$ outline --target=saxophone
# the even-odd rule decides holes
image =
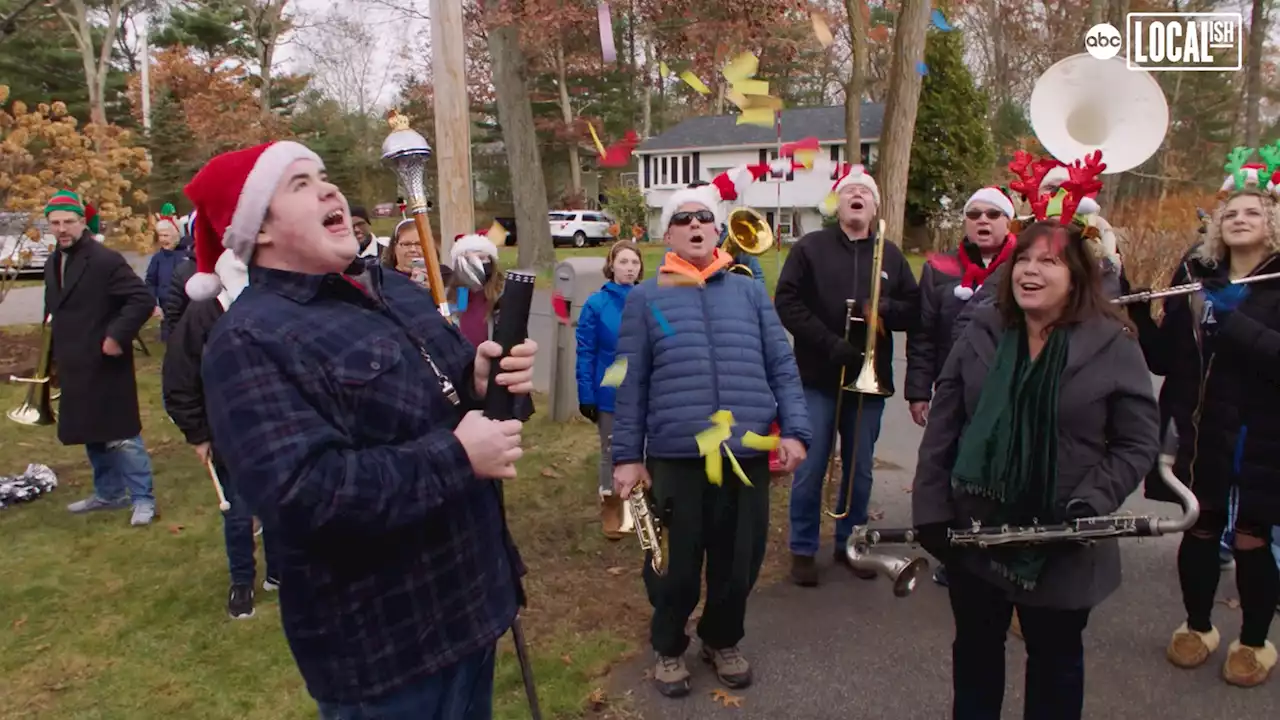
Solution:
[[[650,564],[654,572],[660,576],[665,573],[667,558],[667,547],[660,522],[649,501],[648,493],[640,486],[632,491],[627,500],[633,519],[635,528],[642,548],[651,554]]]

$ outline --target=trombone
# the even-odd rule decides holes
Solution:
[[[33,377],[29,378],[10,376],[10,382],[29,384],[28,391],[23,403],[6,414],[9,419],[20,424],[34,426],[44,426],[56,423],[56,417],[52,407],[51,373],[52,361],[52,344],[51,315],[47,315],[42,326],[42,340],[40,357]]]
[[[883,331],[880,324],[879,311],[882,279],[881,275],[885,238],[884,234],[885,224],[882,218],[879,223],[873,257],[870,300],[858,321],[866,323],[866,332],[863,362],[858,375],[852,384],[846,385],[846,367],[841,365],[829,454],[826,467],[825,485],[833,484],[844,491],[843,508],[836,511],[826,510],[828,517],[842,519],[848,516],[852,507],[852,476],[857,457],[864,398],[868,395],[886,397],[892,394],[877,372],[877,339]],[[840,431],[843,395],[846,391],[858,394],[853,434],[854,440],[849,467],[843,467],[839,477],[833,478],[834,463]],[[853,321],[853,311],[856,301],[846,300],[844,340],[849,343]],[[850,478],[850,483],[842,482],[846,476]],[[837,499],[836,506],[842,503]]]
[[[749,207],[741,207],[733,210],[727,218],[727,236],[721,249],[730,255],[735,255],[740,252],[756,256],[762,255],[772,247],[775,241],[773,233],[765,219],[759,212]],[[728,272],[754,277],[750,268],[744,264],[735,264],[729,268]]]

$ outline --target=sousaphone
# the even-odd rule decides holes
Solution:
[[[1137,167],[1154,155],[1163,142],[1169,128],[1169,108],[1163,91],[1151,73],[1141,69],[1129,69],[1123,59],[1101,60],[1084,52],[1061,60],[1048,69],[1036,82],[1030,100],[1030,120],[1034,133],[1046,150],[1058,161],[1069,164],[1101,149],[1106,174],[1115,174]]]

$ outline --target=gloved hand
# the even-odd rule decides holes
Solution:
[[[833,349],[832,358],[839,365],[853,365],[861,362],[862,358],[862,353],[849,342],[842,338],[838,341]]]
[[[580,404],[579,407],[580,413],[589,420],[594,423],[598,423],[598,410],[596,405],[592,404]]]
[[[1098,514],[1092,506],[1085,500],[1078,498],[1072,498],[1065,503],[1062,513],[1065,521],[1073,521],[1098,516]]]
[[[1248,297],[1250,286],[1243,284],[1236,284],[1224,283],[1211,289],[1206,283],[1205,287],[1206,297],[1212,304],[1215,317],[1221,319],[1238,308],[1244,301]],[[1218,285],[1217,280],[1214,285]]]
[[[918,541],[922,548],[944,565],[948,564],[949,558],[952,554],[952,549],[948,536],[949,524],[944,522],[923,525],[917,528]]]

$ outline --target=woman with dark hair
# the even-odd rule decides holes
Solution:
[[[936,383],[913,485],[913,516],[924,547],[946,565],[956,633],[953,645],[953,717],[968,720],[999,720],[1005,688],[1005,641],[1015,607],[1021,620],[1027,655],[1024,717],[1033,720],[1076,720],[1082,716],[1084,693],[1083,633],[1091,610],[1118,588],[1121,578],[1118,542],[967,549],[950,548],[946,531],[978,521],[985,525],[1051,523],[1114,513],[1157,460],[1159,414],[1142,351],[1128,326],[1105,298],[1100,285],[1100,269],[1075,222],[1040,221],[1020,233],[995,305],[977,309],[967,330],[957,341]]]
[[[407,218],[398,224],[386,246],[382,249],[380,261],[383,266],[409,276],[425,288],[428,286],[426,266],[414,221]],[[441,263],[442,280],[447,288],[452,276],[451,268]]]
[[[1265,682],[1277,661],[1277,649],[1267,638],[1280,593],[1280,571],[1269,547],[1273,527],[1280,524],[1280,281],[1231,284],[1250,275],[1280,272],[1280,208],[1277,201],[1280,162],[1271,167],[1242,165],[1238,157],[1201,243],[1191,250],[1173,274],[1172,284],[1202,282],[1203,292],[1166,298],[1162,325],[1155,325],[1148,304],[1130,306],[1151,371],[1165,377],[1160,399],[1163,417],[1171,419],[1178,435],[1174,474],[1187,479],[1202,508],[1196,525],[1182,536],[1177,562],[1186,620],[1174,633],[1165,653],[1172,664],[1191,669],[1206,663],[1220,646],[1220,633],[1210,620],[1220,576],[1219,543],[1229,525],[1242,618],[1239,638],[1231,643],[1221,672],[1229,684],[1251,688]],[[1173,501],[1154,483],[1148,483],[1148,496]],[[1279,144],[1272,158],[1280,160]]]

